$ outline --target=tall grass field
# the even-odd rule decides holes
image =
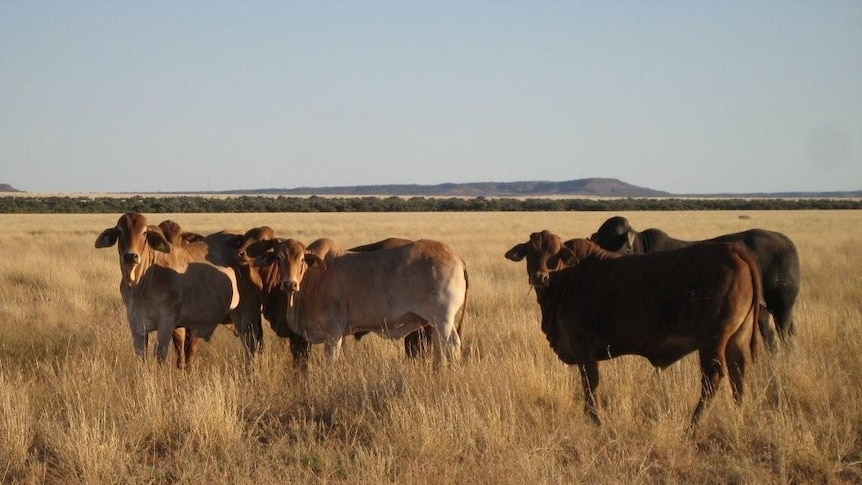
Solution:
[[[436,371],[430,359],[407,359],[401,343],[374,335],[346,340],[341,358],[331,363],[316,345],[307,373],[294,370],[288,346],[265,323],[264,348],[252,365],[245,363],[240,339],[220,328],[188,370],[135,357],[119,289],[120,273],[116,248],[94,249],[100,231],[115,225],[119,215],[1,215],[0,224],[0,478],[5,483],[152,483],[561,484],[862,483],[862,211],[715,212],[547,213],[189,214],[147,215],[152,224],[172,218],[187,230],[202,233],[269,225],[280,235],[305,241],[328,236],[347,248],[392,236],[437,239],[449,244],[467,261],[470,283],[461,361]],[[796,307],[797,335],[792,346],[782,345],[777,353],[762,352],[747,380],[744,403],[736,407],[726,380],[693,436],[685,432],[701,391],[696,353],[659,373],[643,357],[627,356],[600,363],[599,403],[604,424],[597,428],[585,414],[577,371],[557,359],[540,328],[540,310],[528,285],[524,263],[508,262],[502,254],[537,230],[547,229],[565,238],[587,237],[612,215],[625,215],[636,229],[661,228],[676,238],[696,240],[757,227],[783,232],[795,242],[801,258],[802,288]]]

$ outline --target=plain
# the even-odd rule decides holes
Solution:
[[[539,326],[539,310],[522,265],[504,259],[503,252],[543,228],[567,238],[589,236],[612,213],[596,212],[237,214],[147,214],[153,224],[169,217],[195,233],[269,225],[280,235],[308,241],[328,236],[347,248],[391,236],[438,239],[452,245],[467,262],[470,284],[462,362],[436,373],[428,360],[408,361],[400,343],[372,335],[345,342],[343,358],[331,364],[316,347],[308,374],[293,370],[286,343],[266,328],[264,349],[251,368],[243,364],[241,344],[229,331],[219,330],[188,372],[135,359],[119,291],[119,272],[116,249],[96,250],[93,242],[102,230],[115,224],[119,215],[0,215],[0,448],[0,478],[7,483],[495,483],[862,483],[862,254],[862,211],[716,212],[622,212],[638,230],[656,226],[681,239],[701,239],[757,227],[785,232],[796,244],[802,261],[802,291],[796,307],[798,332],[793,347],[783,346],[775,355],[763,351],[748,382],[744,406],[735,407],[726,381],[693,438],[684,432],[699,392],[697,357],[693,354],[660,374],[640,357],[622,357],[600,364],[603,427],[595,427],[585,415],[576,371],[563,365],[551,351]]]

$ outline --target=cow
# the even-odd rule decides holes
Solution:
[[[149,332],[157,331],[156,358],[160,363],[165,360],[174,329],[184,326],[206,340],[210,338],[217,325],[231,319],[230,314],[240,304],[236,274],[232,268],[216,265],[208,260],[214,248],[203,242],[180,245],[172,245],[157,226],[148,224],[145,215],[132,212],[122,215],[115,226],[103,230],[95,241],[95,248],[117,246],[121,273],[120,292],[126,308],[135,353],[140,357],[145,357]]]
[[[429,348],[432,344],[431,339],[431,335],[424,327],[407,335],[404,339],[404,345],[406,356],[413,358],[423,354],[425,349]],[[401,246],[413,242],[409,239],[394,237],[390,237],[379,241],[350,248],[348,251],[357,252],[365,252],[374,251]],[[354,335],[357,341],[368,332],[359,332]]]
[[[278,264],[282,275],[281,288],[288,300],[286,324],[312,344],[324,343],[328,357],[333,361],[338,356],[343,337],[365,331],[373,331],[385,337],[399,339],[426,325],[434,330],[435,367],[442,367],[444,356],[450,361],[460,357],[460,338],[455,328],[455,316],[466,300],[467,280],[464,262],[449,246],[434,240],[418,240],[396,247],[367,252],[343,251],[332,239],[318,239],[307,247],[298,240],[277,238],[248,246],[248,256],[256,257],[258,266]]]
[[[273,330],[279,337],[288,339],[294,367],[301,370],[307,370],[308,360],[310,353],[310,345],[304,337],[291,330],[285,321],[287,313],[287,296],[281,289],[281,274],[279,266],[275,264],[257,265],[255,259],[248,256],[247,251],[248,247],[263,241],[275,239],[275,234],[272,228],[268,226],[259,226],[246,231],[237,242],[234,258],[237,264],[248,268],[258,292],[259,310],[267,320]]]
[[[744,244],[758,262],[762,278],[763,295],[766,308],[773,318],[780,339],[788,344],[796,332],[793,308],[799,292],[801,274],[799,257],[794,243],[785,235],[778,232],[761,229],[752,229],[747,231],[719,236],[706,241],[715,242],[739,242]],[[680,240],[671,237],[662,230],[653,228],[639,232],[633,229],[625,217],[615,216],[606,220],[590,238],[604,249],[622,253],[644,254],[678,248],[699,242]],[[762,312],[759,326],[769,348],[775,350],[775,339],[768,321],[768,313]]]
[[[581,259],[571,250],[563,250],[568,267],[547,273],[547,278],[539,271],[530,271],[530,283],[535,290],[542,315],[542,330],[555,353],[564,363],[578,367],[585,396],[585,411],[596,424],[601,424],[595,397],[599,382],[598,362],[623,355],[639,355],[648,359],[654,367],[665,368],[695,350],[699,352],[701,371],[701,396],[692,416],[690,430],[694,429],[724,376],[729,374],[733,396],[739,404],[743,394],[743,377],[757,355],[757,334],[756,329],[761,293],[759,269],[756,262],[741,244],[702,243],[677,250],[638,256],[602,258],[599,247],[590,248],[591,242],[582,240],[578,244],[593,254]]]
[[[177,368],[181,369],[185,369],[190,365],[199,345],[199,339],[196,332],[187,330],[185,327],[176,327],[173,332],[172,337],[173,344],[177,355]],[[183,237],[185,233],[179,224],[171,220],[166,220],[161,222],[158,226],[169,243],[173,245],[180,245],[189,239]],[[194,238],[200,235],[194,234]]]

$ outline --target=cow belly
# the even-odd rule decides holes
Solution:
[[[640,354],[646,357],[654,367],[664,368],[674,363],[697,349],[697,343],[694,339],[680,336],[669,336]]]
[[[396,319],[386,319],[382,321],[374,322],[370,325],[353,325],[348,329],[348,333],[352,334],[363,331],[370,330],[384,337],[394,339],[400,339],[424,326],[426,322],[418,316],[412,313],[408,313]]]

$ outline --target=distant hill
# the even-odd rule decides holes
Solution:
[[[670,193],[632,185],[613,178],[589,178],[557,182],[547,181],[453,183],[430,185],[405,184],[401,185],[364,185],[356,186],[279,188],[228,191],[224,193],[295,195],[387,196],[501,197],[591,196],[608,197],[660,197],[673,195]]]
[[[0,184],[0,192],[21,192],[20,190],[16,189],[10,185],[8,184]]]

